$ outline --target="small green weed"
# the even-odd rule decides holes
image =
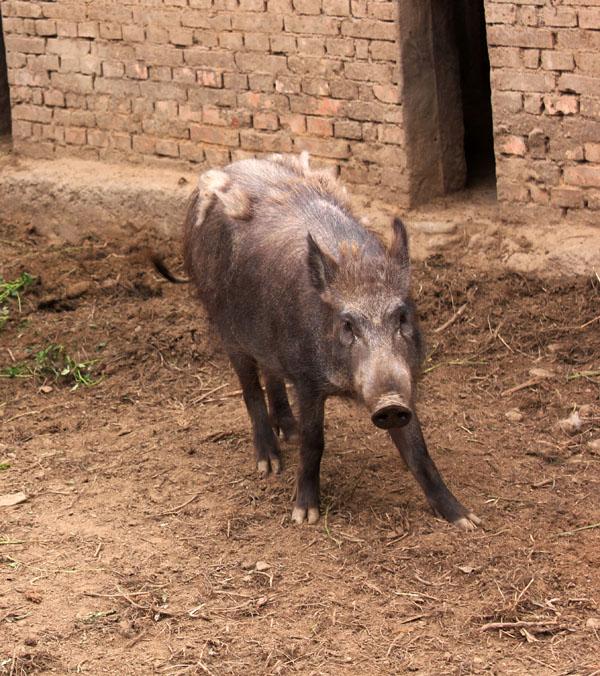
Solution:
[[[8,302],[13,299],[16,299],[19,313],[21,310],[21,295],[26,288],[35,282],[35,277],[24,271],[18,278],[12,281],[8,281],[0,277],[0,330],[6,324],[10,317],[10,312]]]
[[[49,378],[59,382],[73,383],[72,390],[76,389],[81,385],[90,387],[99,383],[101,378],[94,380],[93,371],[95,360],[77,361],[70,356],[63,345],[51,344],[45,348],[35,353],[33,363],[23,362],[6,367],[0,370],[0,378],[35,378],[43,380]]]

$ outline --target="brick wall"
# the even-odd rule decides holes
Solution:
[[[485,1],[489,52],[491,64],[498,192],[501,201],[519,207],[529,206],[536,217],[576,214],[593,222],[599,222],[600,196],[600,2],[596,0],[564,0],[560,3],[541,0]]]
[[[28,155],[47,158],[62,156],[150,162],[159,159],[185,165],[222,165],[230,160],[267,152],[292,152],[306,149],[323,162],[339,166],[344,179],[398,200],[406,199],[404,139],[398,89],[396,3],[390,0],[55,0],[1,0],[13,107],[13,135],[16,149]]]

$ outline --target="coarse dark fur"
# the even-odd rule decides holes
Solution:
[[[328,173],[310,170],[307,157],[272,156],[262,160],[244,160],[202,175],[189,207],[184,230],[184,265],[239,377],[253,428],[258,467],[262,474],[281,469],[278,433],[289,439],[300,433],[300,458],[293,520],[317,522],[319,514],[319,468],[324,445],[323,424],[325,399],[332,395],[350,396],[365,404],[376,424],[386,427],[435,511],[463,528],[471,528],[479,519],[463,507],[446,487],[427,451],[416,414],[416,380],[423,354],[422,340],[409,290],[410,276],[406,229],[399,219],[393,221],[393,241],[389,249],[354,217],[342,186]],[[297,424],[287,398],[286,382],[295,388],[299,413]],[[267,394],[268,410],[260,380],[261,373]]]

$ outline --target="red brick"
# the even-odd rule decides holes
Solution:
[[[553,34],[550,30],[538,28],[526,28],[495,26],[489,26],[487,30],[488,45],[496,45],[511,46],[529,48],[544,48],[548,49],[553,47]]]
[[[284,18],[285,31],[298,34],[319,35],[339,35],[339,20],[335,18],[322,16],[315,17],[299,15],[291,15]]]
[[[264,92],[268,93],[273,92],[275,85],[275,79],[273,75],[256,73],[257,74],[250,74],[248,78],[249,84],[249,89],[255,92]]]
[[[525,156],[527,152],[527,146],[524,139],[520,136],[510,135],[499,140],[497,144],[499,152],[508,155]]]
[[[169,42],[177,46],[189,46],[193,44],[193,31],[189,29],[178,28],[169,30]]]
[[[600,166],[580,165],[577,165],[564,168],[564,179],[567,184],[578,186],[600,188]]]
[[[350,4],[349,0],[323,0],[323,13],[327,15],[336,16],[350,16]]]
[[[329,96],[330,90],[329,81],[322,79],[304,79],[302,81],[301,88],[303,93],[313,96],[324,97]]]
[[[264,73],[276,75],[280,72],[286,73],[287,68],[286,57],[274,55],[239,52],[235,56],[235,62],[242,71],[247,72]]]
[[[12,130],[11,128],[13,138],[30,138],[32,135],[32,123],[25,121],[12,119],[12,124]]]
[[[372,18],[387,21],[395,21],[397,15],[395,2],[383,1],[379,2],[377,1],[369,0],[367,7],[367,15]]]
[[[243,149],[252,150],[260,152],[290,152],[292,149],[292,141],[288,136],[282,133],[272,133],[249,130],[243,130],[240,132],[241,140],[241,146]]]
[[[569,93],[573,92],[593,96],[600,97],[600,79],[596,77],[582,75],[578,75],[570,73],[565,73],[560,75],[558,82],[558,91]]]
[[[290,130],[293,134],[302,134],[306,132],[306,118],[304,115],[291,113],[280,115],[280,121],[282,128]]]
[[[536,69],[539,67],[540,57],[540,50],[534,49],[524,49],[521,56],[523,64],[526,68],[532,69]]]
[[[248,31],[250,32],[259,29],[263,32],[275,34],[282,31],[284,21],[282,17],[276,14],[267,13],[263,15],[258,16],[252,13],[247,14],[239,12],[232,15],[232,28],[236,30]]]
[[[156,143],[155,152],[157,155],[171,157],[179,157],[179,147],[177,142],[170,139],[157,139]]]
[[[364,19],[359,21],[350,19],[342,22],[341,29],[342,35],[360,38],[380,40],[387,40],[396,42],[397,38],[397,29],[394,22],[386,22],[369,19]]]
[[[148,68],[143,62],[137,61],[135,62],[129,62],[125,64],[125,72],[128,78],[135,79],[144,80],[148,79]]]
[[[578,208],[583,206],[584,191],[579,188],[562,186],[552,188],[551,193],[550,202],[552,205],[566,208]]]
[[[268,52],[270,44],[268,34],[262,33],[246,33],[244,36],[244,47],[249,51]]]
[[[585,160],[589,162],[598,163],[600,164],[600,143],[585,143],[584,148]]]
[[[599,75],[600,73],[600,54],[596,53],[589,53],[581,52],[576,54],[576,60],[578,69],[584,74]]]
[[[543,106],[543,98],[541,94],[533,93],[528,93],[523,96],[523,108],[525,112],[534,115],[538,115],[542,112]]]
[[[291,35],[281,34],[281,35],[270,36],[270,46],[271,52],[275,54],[280,53],[286,54],[287,53],[293,53],[297,51],[297,45],[296,38]]]
[[[121,24],[115,23],[105,23],[103,22],[99,24],[99,34],[101,38],[111,40],[120,40],[123,38]]]
[[[244,11],[265,12],[265,0],[239,0],[239,10]],[[235,12],[238,8],[234,0],[234,5],[233,9]]]
[[[581,28],[600,29],[600,7],[579,8],[579,25]]]
[[[312,136],[327,137],[333,136],[333,124],[330,119],[318,117],[309,117],[306,118],[307,128],[307,133]]]
[[[122,34],[124,42],[143,42],[145,38],[145,34],[144,30],[142,26],[134,25],[123,25],[122,28]]]
[[[488,24],[514,24],[516,20],[516,6],[512,4],[501,4],[493,2],[487,2],[485,10],[486,20]]]
[[[31,122],[36,122],[44,124],[51,122],[53,115],[53,111],[50,109],[32,105],[22,104],[17,105],[13,105],[12,112],[12,117],[17,120],[23,120]]]
[[[93,90],[93,79],[91,75],[87,75],[72,73],[63,73],[53,72],[51,75],[52,86],[65,92],[72,92],[78,94],[90,94]]]
[[[279,123],[277,114],[273,112],[256,112],[253,117],[253,124],[254,128],[258,129],[267,130],[277,130],[279,127]]]
[[[235,70],[235,64],[233,54],[223,51],[209,51],[193,47],[184,50],[186,65],[205,68]],[[170,64],[173,65],[180,65],[178,64]]]
[[[180,141],[179,148],[180,157],[186,160],[200,163],[204,161],[205,157],[203,148],[196,143],[185,141]]]
[[[354,41],[350,39],[346,38],[339,39],[335,38],[327,38],[325,45],[327,54],[334,56],[346,56],[350,57],[354,55]],[[383,44],[389,44],[388,42]]]
[[[566,7],[545,7],[542,11],[542,21],[545,26],[556,27],[571,27],[577,25],[577,15],[574,8]]]
[[[350,121],[340,121],[334,123],[334,135],[335,137],[359,140],[362,138],[362,128],[360,122]]]
[[[134,152],[145,155],[154,154],[156,146],[156,140],[155,138],[143,135],[134,135],[132,138],[132,145]]]
[[[574,69],[574,61],[573,56],[570,52],[550,51],[542,51],[542,67],[547,70],[569,71]]]
[[[35,54],[43,54],[46,50],[46,42],[44,38],[38,37],[22,37],[14,35],[6,35],[5,40],[5,47],[8,52],[12,51],[17,52]]]
[[[55,20],[39,20],[35,22],[35,30],[37,35],[42,36],[56,36],[57,32],[57,28]]]
[[[292,0],[293,7],[298,14],[313,15],[317,15],[321,13],[321,0]]]
[[[392,62],[395,65],[399,57],[399,52],[397,44],[392,42],[380,41],[369,41],[369,53],[374,60],[379,60]]]
[[[305,137],[298,137],[294,139],[294,149],[299,151],[306,150],[310,153],[319,157],[325,157],[339,159],[347,159],[350,155],[350,148],[348,142],[342,139],[320,139]]]
[[[65,141],[67,144],[78,145],[83,145],[86,143],[87,131],[85,128],[71,127],[66,127],[65,130]]]
[[[515,47],[489,47],[489,53],[490,63],[493,68],[521,68],[521,56],[520,49]]]
[[[525,92],[549,92],[555,90],[555,79],[553,73],[533,72],[526,72],[506,69],[497,71],[492,73],[492,86],[496,87],[500,90],[509,90]]]
[[[364,63],[356,61],[349,61],[345,63],[344,70],[346,77],[351,80],[359,80],[368,82],[383,83],[388,83],[393,79],[391,67],[386,64]]]
[[[190,136],[191,140],[206,143],[229,146],[239,146],[239,130],[220,127],[196,125],[190,125]]]
[[[544,96],[544,104],[546,113],[550,115],[574,115],[578,113],[579,106],[577,97],[565,95],[561,96],[552,95]]]
[[[405,133],[402,127],[398,125],[389,125],[383,124],[378,126],[378,140],[383,143],[395,145],[405,145],[406,139]]]
[[[48,106],[57,107],[65,107],[65,97],[63,92],[59,90],[52,89],[44,91],[44,104]]]
[[[297,39],[297,43],[298,51],[301,55],[305,55],[313,57],[317,57],[325,54],[325,43],[323,37],[313,37],[299,36]]]
[[[219,47],[229,50],[240,50],[243,46],[243,34],[239,32],[224,32],[219,34],[218,39]]]

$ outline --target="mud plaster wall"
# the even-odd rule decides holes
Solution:
[[[398,60],[396,2],[363,0],[104,0],[59,0],[55,2],[2,0],[13,108],[13,133],[16,150],[27,155],[46,158],[69,156],[140,162],[171,162],[186,165],[221,165],[235,159],[270,152],[293,152],[307,149],[324,163],[339,166],[344,180],[407,204],[406,165],[397,69]]]
[[[499,199],[525,218],[527,213],[543,222],[546,218],[555,219],[557,215],[574,215],[593,224],[600,223],[600,62],[600,7],[597,0],[566,0],[560,3],[541,0],[520,0],[513,2],[486,2],[487,33],[491,66],[497,177]]]

